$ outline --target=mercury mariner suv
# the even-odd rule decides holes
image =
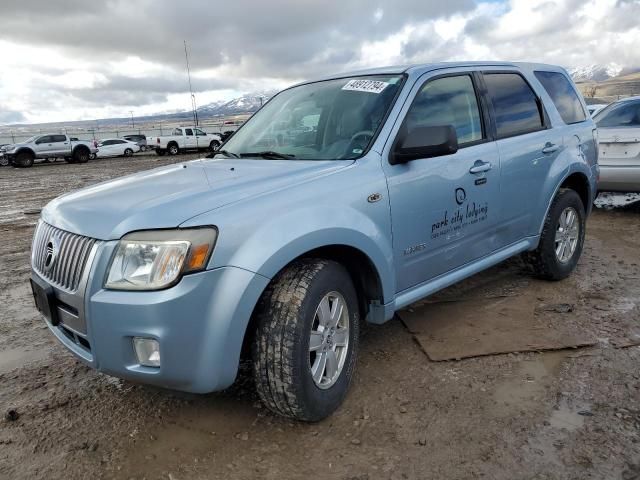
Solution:
[[[45,207],[33,238],[31,282],[37,306],[54,335],[83,362],[101,372],[134,381],[190,392],[211,392],[233,384],[242,354],[252,357],[253,373],[261,400],[274,412],[308,422],[328,417],[342,402],[354,375],[361,322],[379,324],[391,319],[396,311],[432,293],[513,256],[523,254],[538,276],[551,280],[565,279],[575,268],[584,245],[586,217],[591,210],[598,175],[596,130],[581,97],[564,69],[550,65],[483,62],[390,67],[333,76],[296,85],[277,94],[216,151],[204,158],[130,175],[61,196]]]

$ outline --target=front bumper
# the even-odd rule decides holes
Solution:
[[[244,334],[254,307],[269,281],[266,277],[235,267],[224,267],[185,276],[176,286],[165,290],[149,292],[133,292],[106,290],[94,283],[104,276],[90,275],[84,299],[84,333],[80,332],[62,318],[58,326],[47,324],[57,338],[84,363],[104,373],[134,381],[188,392],[201,393],[224,389],[233,383],[237,373]],[[155,338],[160,344],[161,366],[157,368],[143,366],[138,363],[133,347],[132,337]],[[37,272],[32,271],[34,281],[47,283]],[[106,261],[98,260],[98,267]]]

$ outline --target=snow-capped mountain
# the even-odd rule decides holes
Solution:
[[[246,113],[251,113],[257,111],[273,94],[273,92],[261,92],[257,93],[250,93],[226,102],[224,101],[220,101],[211,103],[198,108],[199,115],[209,116],[228,115],[232,115]]]
[[[616,63],[611,63],[604,65],[595,64],[587,66],[569,68],[568,71],[574,81],[593,81],[597,82],[606,80],[610,78],[616,77],[622,73],[625,69],[623,66]]]

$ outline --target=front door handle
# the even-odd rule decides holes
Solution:
[[[492,166],[490,162],[484,162],[480,160],[477,160],[471,168],[470,167],[469,173],[474,174],[482,173],[488,171],[492,168]]]
[[[559,146],[550,142],[547,142],[545,146],[542,150],[542,153],[545,154],[550,154],[556,152],[559,148]]]

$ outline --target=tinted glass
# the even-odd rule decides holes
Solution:
[[[36,140],[36,144],[52,143],[52,136],[43,136]]]
[[[465,74],[464,76],[447,77],[434,80],[425,84],[417,95],[406,116],[405,124],[409,132],[416,127],[452,125],[456,130],[459,145],[476,141],[483,139],[482,126],[477,99],[471,77]]]
[[[103,141],[102,144],[104,146],[112,145],[115,142],[112,140],[105,140],[107,141]]]
[[[567,124],[571,124],[581,122],[587,118],[579,98],[569,79],[561,73],[553,72],[538,71],[533,73],[543,86],[551,98],[563,120]]]
[[[249,158],[264,158],[253,154],[266,151],[276,152],[292,159],[320,160],[354,159],[362,156],[374,139],[392,104],[403,80],[402,75],[377,75],[327,80],[293,87],[276,95],[251,117],[225,144],[225,150]]]
[[[624,102],[619,104],[615,104],[608,107],[599,112],[594,118],[598,127],[636,127],[640,126],[640,102],[637,102]]]
[[[53,135],[52,138],[53,138],[52,142],[64,142],[67,140],[65,135]]]
[[[187,129],[185,129],[185,134],[188,136],[193,136],[193,130],[189,128]]]
[[[176,136],[182,136],[182,130],[180,128],[176,128],[175,130],[174,128],[173,135]]]
[[[205,136],[206,134],[206,133],[199,129],[195,129],[196,135],[199,136]]]
[[[122,144],[126,143],[125,141],[121,140],[115,140],[114,139],[113,144]]]
[[[538,105],[536,96],[532,89],[520,75],[508,73],[484,74],[486,86],[493,105],[498,137],[502,138],[539,130],[543,127],[542,117]]]

